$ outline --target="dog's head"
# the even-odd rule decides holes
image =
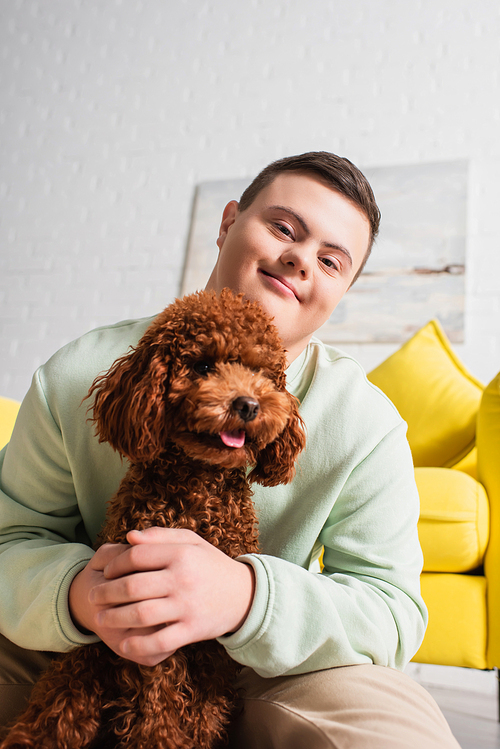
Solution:
[[[276,329],[259,304],[247,301],[226,289],[219,295],[212,292],[198,292],[175,301],[158,316],[135,348],[114,363],[109,372],[95,380],[88,395],[94,395],[93,417],[101,442],[106,441],[132,462],[148,463],[159,458],[173,441],[190,457],[226,468],[253,466],[249,479],[270,486],[288,482],[293,478],[295,460],[305,444],[305,437],[296,399],[287,392],[285,374],[286,358]]]

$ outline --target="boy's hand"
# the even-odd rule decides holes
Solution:
[[[126,536],[130,545],[106,544],[99,549],[85,569],[76,576],[70,589],[70,609],[77,625],[94,632],[117,654],[144,665],[155,665],[186,644],[217,637],[237,630],[244,622],[252,604],[255,582],[252,566],[234,560],[189,530],[153,527],[142,532],[132,531]]]

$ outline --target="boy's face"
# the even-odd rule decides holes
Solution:
[[[262,190],[246,210],[240,212],[236,201],[230,202],[225,208],[218,238],[219,257],[206,288],[218,291],[225,287],[259,302],[272,317],[281,335],[290,363],[301,353],[314,333],[329,317],[348,288],[362,262],[368,248],[370,229],[368,219],[355,205],[314,176],[297,172],[285,172],[277,176],[272,183]]]

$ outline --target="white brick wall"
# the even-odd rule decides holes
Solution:
[[[33,369],[62,344],[98,324],[156,312],[178,292],[194,187],[199,180],[250,176],[272,159],[310,149],[328,149],[349,157],[361,166],[465,158],[474,159],[473,200],[478,207],[472,215],[464,360],[484,380],[500,368],[499,166],[500,148],[500,5],[490,0],[417,0],[410,4],[392,0],[252,0],[244,3],[227,0],[3,0],[0,6],[1,99],[0,132],[0,393],[20,399],[28,387]],[[356,353],[367,367],[384,357],[386,349],[357,347]]]

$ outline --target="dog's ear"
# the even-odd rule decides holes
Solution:
[[[298,412],[296,399],[290,395],[292,401],[291,412],[286,427],[279,436],[259,453],[257,462],[249,475],[249,482],[256,482],[265,486],[274,486],[289,483],[295,475],[295,463],[300,452],[304,449],[306,443],[305,426]]]
[[[165,394],[169,377],[170,362],[168,353],[164,346],[159,347],[141,342],[131,352],[116,360],[108,372],[98,377],[91,386],[88,397],[94,396],[92,421],[95,423],[100,442],[109,442],[114,449],[132,461],[148,462],[156,457],[164,442],[166,401]]]

